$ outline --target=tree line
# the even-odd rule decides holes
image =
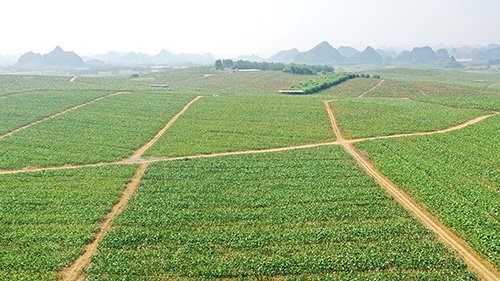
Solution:
[[[225,69],[229,68],[234,69],[250,69],[269,70],[282,71],[288,73],[307,75],[314,75],[318,73],[325,73],[334,72],[335,70],[333,67],[324,65],[306,65],[288,64],[269,62],[256,62],[246,61],[240,60],[234,61],[230,59],[218,59],[215,63],[215,69]]]

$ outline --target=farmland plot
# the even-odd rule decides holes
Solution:
[[[380,80],[371,78],[367,79],[368,78],[356,78],[344,82],[338,85],[325,90],[320,93],[321,95],[325,95],[337,97],[356,97],[362,94],[370,89],[376,85],[380,82]]]
[[[69,265],[83,250],[86,244],[94,240],[94,232],[99,229],[98,224],[117,201],[121,192],[136,170],[134,165],[123,166],[115,165],[111,166],[94,167],[53,171],[30,172],[10,175],[0,175],[0,280],[58,280],[59,274],[63,267]]]
[[[153,164],[146,174],[139,192],[99,246],[100,250],[93,259],[93,264],[86,272],[87,280],[162,280],[167,278],[194,279],[269,277],[345,280],[362,279],[391,279],[406,278],[474,280],[475,276],[424,228],[356,166],[354,160],[339,147],[318,148],[267,154],[233,156],[218,158],[163,162]]]
[[[335,138],[332,132],[323,104],[319,100],[300,97],[277,96],[273,97],[246,97],[223,96],[219,97],[204,97],[191,106],[189,111],[183,114],[170,129],[153,147],[143,155],[148,156],[182,156],[220,152],[279,147],[301,144],[331,141]]]
[[[488,258],[496,267],[500,267],[500,213],[500,171],[500,150],[499,146],[500,116],[494,116],[480,123],[461,130],[438,135],[420,136],[364,142],[357,144],[382,172],[390,178],[393,182],[422,203],[432,213],[448,226],[461,236],[477,251]]]
[[[37,91],[33,92],[26,92],[8,96],[4,98],[0,99],[0,136],[13,130],[67,109],[92,100],[99,97],[111,94],[111,92],[71,91]]]
[[[499,93],[494,95],[483,95],[479,96],[459,97],[438,97],[416,98],[418,100],[439,104],[441,104],[453,107],[464,108],[475,108],[480,109],[500,111],[500,97]]]
[[[492,112],[468,109],[459,109],[447,108],[439,105],[412,101],[410,100],[387,98],[383,99],[371,98],[364,98],[360,99],[341,99],[331,102],[330,104],[334,110],[339,126],[346,138],[357,138],[390,135],[404,133],[433,131],[460,124],[479,116],[490,114]]]
[[[66,164],[82,164],[117,161],[127,157],[142,145],[148,141],[193,97],[189,95],[130,94],[125,93],[110,97],[88,105],[38,124],[0,140],[0,169],[15,169],[30,167],[60,166]]]

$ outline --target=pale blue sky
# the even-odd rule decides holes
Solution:
[[[74,0],[15,0],[0,4],[1,54],[13,54],[31,51],[47,53],[57,45],[80,54],[103,53],[111,50],[124,51],[139,51],[154,54],[164,49],[177,53],[184,52],[204,53],[209,52],[221,56],[230,56],[240,54],[257,54],[266,56],[281,50],[295,48],[304,52],[322,41],[327,41],[335,47],[347,45],[363,48],[368,45],[376,47],[385,46],[404,47],[442,44],[458,46],[479,44],[500,43],[500,0],[371,0],[343,1],[309,0],[305,1],[287,0],[254,0],[250,1],[220,0],[203,1],[195,0],[159,1],[155,0]]]

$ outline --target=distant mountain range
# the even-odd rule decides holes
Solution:
[[[296,49],[281,51],[268,58],[257,58],[262,61],[285,63],[310,64],[345,65],[382,65],[380,64],[405,66],[432,65],[440,67],[461,67],[461,64],[455,59],[470,60],[476,63],[487,63],[500,60],[500,45],[494,44],[481,48],[475,48],[465,47],[459,48],[439,49],[435,51],[431,48],[427,46],[414,48],[410,51],[404,51],[398,54],[394,50],[375,49],[369,46],[361,52],[354,48],[349,46],[341,46],[337,50],[326,41],[305,52],[300,52]]]
[[[264,61],[286,63],[309,64],[346,65],[372,65],[389,64],[412,65],[424,65],[434,64],[442,58],[451,58],[446,49],[441,49],[435,52],[429,47],[417,47],[409,51],[403,51],[398,55],[393,51],[380,49],[376,50],[369,46],[361,52],[350,46],[342,46],[337,50],[325,41],[316,46],[310,50],[305,52],[300,52],[296,49],[279,52]],[[493,53],[494,48],[487,53]],[[452,65],[457,67],[457,64]]]
[[[105,54],[89,56],[83,58],[72,52],[64,51],[61,47],[57,46],[53,51],[44,55],[32,52],[28,52],[19,57],[16,62],[12,67],[18,70],[37,69],[78,68],[101,67],[105,65],[146,65],[146,66],[167,64],[168,65],[189,65],[212,64],[216,59],[210,54],[197,55],[199,54],[182,53],[177,55],[172,54],[166,50],[162,50],[159,54],[155,55],[134,52],[122,53],[112,51]],[[5,62],[3,65],[12,64],[13,60],[12,57],[0,56],[0,62]]]
[[[58,45],[53,51],[49,53],[42,56],[41,54],[37,53],[29,52],[23,55],[19,58],[17,62],[14,66],[18,68],[34,69],[37,68],[46,68],[61,67],[74,68],[81,67],[85,66],[84,60],[73,52],[66,52],[61,49]]]
[[[326,65],[368,65],[427,66],[431,65],[439,67],[462,67],[458,61],[471,61],[478,64],[482,63],[486,64],[500,61],[500,45],[494,44],[485,47],[477,48],[467,47],[440,49],[436,51],[427,46],[414,48],[410,51],[403,51],[399,54],[392,50],[376,49],[369,47],[361,51],[349,46],[342,46],[337,49],[331,46],[328,42],[324,41],[307,51],[301,52],[297,49],[293,49],[280,51],[268,58],[263,58],[256,55],[239,56],[235,60],[241,60],[261,62],[267,62]],[[202,55],[189,53],[173,54],[166,50],[154,55],[136,52],[121,53],[114,51],[103,54],[81,57],[73,52],[65,51],[59,46],[49,53],[44,55],[32,52],[24,53],[14,64],[15,58],[11,56],[0,56],[0,65],[12,65],[10,69],[17,70],[35,69],[97,68],[107,66],[143,66],[166,65],[170,66],[179,65],[206,65],[214,63],[215,59],[209,52]]]
[[[165,50],[163,50],[156,55],[151,55],[143,53],[132,52],[120,53],[113,51],[105,54],[89,56],[84,58],[86,60],[98,59],[108,64],[123,65],[150,65],[173,64],[211,64],[216,60],[210,53],[202,54],[203,55],[188,53],[183,53],[175,55]]]

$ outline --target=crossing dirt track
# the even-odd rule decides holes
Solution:
[[[94,232],[93,241],[87,244],[83,252],[68,266],[58,273],[59,280],[68,281],[83,280],[87,274],[84,270],[92,265],[92,258],[99,252],[99,244],[113,229],[117,219],[129,206],[130,200],[140,191],[141,179],[143,183],[148,176],[148,170],[154,167],[153,163],[172,161],[183,161],[191,159],[224,157],[234,155],[262,154],[327,146],[333,146],[342,147],[352,158],[363,171],[377,183],[400,205],[426,228],[435,234],[441,243],[447,246],[454,254],[462,259],[470,270],[484,280],[500,280],[500,273],[493,264],[483,257],[462,238],[455,233],[434,215],[429,212],[418,200],[405,192],[380,171],[376,168],[374,163],[355,146],[360,147],[359,143],[392,138],[404,138],[423,135],[444,134],[454,131],[458,131],[482,122],[500,114],[496,111],[489,111],[483,115],[458,124],[437,130],[358,138],[346,139],[341,129],[332,106],[338,99],[316,100],[324,114],[328,117],[328,123],[323,115],[329,134],[333,133],[336,136],[321,142],[315,142],[277,147],[270,146],[262,149],[249,149],[197,154],[182,156],[144,156],[145,152],[155,145],[163,136],[168,134],[176,121],[181,122],[191,110],[196,110],[200,100],[202,105],[209,97],[204,93],[200,93],[195,97],[191,93],[189,102],[185,103],[188,99],[182,101],[182,105],[175,108],[177,113],[173,117],[169,116],[170,120],[148,141],[134,151],[131,151],[129,156],[117,161],[113,161],[90,164],[78,164],[47,167],[27,167],[23,169],[0,170],[0,175],[9,175],[41,171],[50,171],[74,169],[86,167],[96,167],[112,165],[125,165],[130,168],[137,167],[133,176],[121,192],[117,201],[99,224],[98,230]],[[129,91],[119,91],[89,101],[67,109],[26,125],[0,136],[0,140],[16,134],[16,133],[35,125],[103,99],[119,94],[130,93]],[[369,85],[357,98],[361,98],[381,85],[385,80],[380,80],[375,86]],[[214,79],[219,74],[203,74],[202,79],[198,77],[192,81]],[[75,82],[77,77],[73,77],[65,82]],[[420,91],[424,97],[428,97],[426,92]],[[167,120],[162,119],[161,124]]]

